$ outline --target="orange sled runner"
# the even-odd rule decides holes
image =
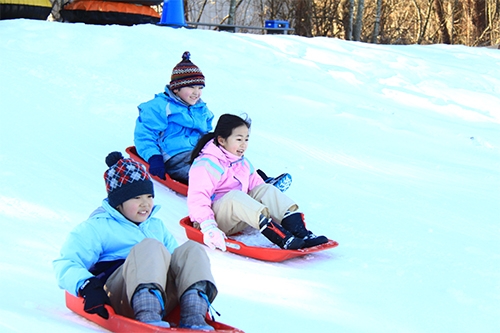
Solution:
[[[335,240],[330,240],[326,243],[313,247],[296,250],[288,250],[277,248],[272,248],[246,245],[244,243],[234,239],[228,238],[226,242],[227,251],[236,254],[264,261],[279,262],[289,259],[329,249],[336,247],[338,244]],[[186,234],[188,238],[204,245],[202,232],[194,227],[192,222],[190,221],[189,217],[185,217],[180,221],[180,225],[185,228]]]
[[[75,313],[91,321],[112,332],[121,333],[172,333],[176,332],[183,333],[205,332],[206,331],[178,328],[174,327],[166,328],[150,325],[116,314],[111,306],[105,305],[109,313],[109,318],[105,319],[95,314],[86,313],[83,309],[84,307],[83,298],[74,296],[67,292],[66,293],[66,306]],[[227,333],[245,333],[238,329],[222,323],[213,321],[207,318],[207,323],[216,329],[214,332]],[[180,308],[176,307],[166,318],[169,323],[173,326],[178,324],[180,316]]]

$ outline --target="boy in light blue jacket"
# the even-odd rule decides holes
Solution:
[[[84,298],[84,310],[89,313],[96,314],[106,319],[109,317],[105,304],[111,305],[116,313],[147,323],[162,327],[169,327],[169,323],[161,319],[168,314],[180,303],[181,311],[180,327],[195,329],[214,330],[206,323],[205,318],[209,305],[218,292],[211,272],[209,258],[201,245],[189,240],[180,246],[161,220],[154,216],[161,207],[153,205],[154,190],[152,181],[144,166],[130,159],[125,159],[119,151],[107,155],[106,162],[109,168],[104,175],[108,196],[99,208],[92,213],[88,220],[76,226],[62,246],[60,257],[53,262],[59,286],[74,295],[78,295]]]

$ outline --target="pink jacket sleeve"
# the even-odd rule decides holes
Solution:
[[[221,172],[222,168],[207,158],[202,158],[194,162],[189,173],[189,182],[187,200],[189,215],[192,222],[202,222],[211,219],[215,220],[214,213],[211,207],[212,205],[212,198],[215,192],[216,186],[221,177]]]

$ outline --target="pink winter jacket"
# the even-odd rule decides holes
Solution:
[[[200,155],[194,161],[190,169],[189,176],[189,182],[187,199],[189,214],[191,221],[200,223],[210,219],[215,220],[214,213],[212,209],[212,203],[220,198],[230,191],[235,190],[239,190],[247,193],[264,182],[255,170],[250,161],[244,157],[239,157],[230,153],[222,147],[215,145],[213,140],[210,140],[201,151]]]

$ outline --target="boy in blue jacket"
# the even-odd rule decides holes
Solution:
[[[139,155],[149,163],[149,173],[164,180],[166,172],[173,179],[188,185],[191,153],[200,138],[212,130],[213,113],[209,110],[205,102],[201,99],[202,91],[205,86],[205,77],[201,71],[190,59],[190,54],[187,50],[182,56],[182,60],[173,69],[170,83],[165,87],[164,92],[155,95],[154,99],[143,103],[138,106],[139,112],[134,133],[134,144]],[[284,192],[291,184],[291,175],[285,173],[275,178],[269,177],[259,169],[258,174],[268,183],[273,184]]]
[[[209,305],[214,299],[218,292],[211,272],[209,258],[201,245],[189,240],[180,246],[161,220],[154,216],[161,207],[153,204],[154,191],[152,181],[144,166],[130,159],[125,159],[120,152],[114,152],[107,155],[106,162],[109,168],[104,174],[108,196],[99,208],[92,213],[88,220],[76,226],[62,246],[60,257],[53,262],[59,286],[74,295],[78,295],[84,297],[84,310],[107,319],[109,315],[104,305],[111,305],[116,313],[147,323],[162,327],[169,327],[169,323],[161,320],[180,303],[181,317],[179,327],[206,330],[214,330],[206,323],[205,318]]]
[[[190,154],[200,137],[212,130],[212,121],[214,116],[205,103],[201,100],[202,90],[205,86],[205,77],[197,66],[190,61],[190,53],[186,51],[182,57],[182,61],[175,66],[172,73],[170,84],[166,86],[164,92],[155,95],[155,98],[138,106],[139,111],[134,134],[134,141],[138,154],[150,164],[149,173],[164,179],[167,172],[171,178],[187,184],[190,164]]]

